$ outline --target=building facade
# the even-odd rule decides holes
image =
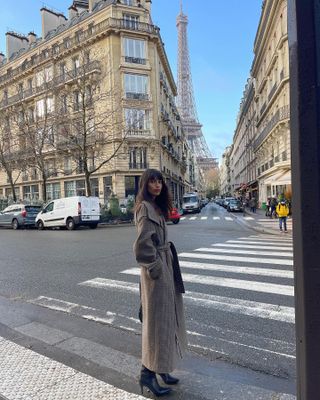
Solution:
[[[226,147],[225,151],[223,152],[220,164],[219,176],[220,180],[220,195],[223,196],[230,196],[232,192],[231,170],[231,156],[233,149],[233,145]]]
[[[266,202],[268,197],[282,195],[291,196],[291,173],[289,112],[290,108],[289,87],[289,65],[287,19],[287,0],[276,1],[266,0],[263,5],[262,13],[254,45],[254,59],[251,73],[255,83],[256,121],[256,139],[254,143],[254,150],[256,155],[257,171],[257,176],[259,183],[259,199],[261,203]]]
[[[177,89],[164,48],[158,28],[151,23],[151,0],[85,1],[73,1],[69,9],[69,18],[45,7],[41,8],[42,38],[32,33],[25,37],[10,31],[6,35],[7,43],[6,56],[0,54],[0,158],[0,197],[10,197],[14,186],[17,199],[49,199],[86,194],[89,182],[92,195],[99,196],[101,203],[106,203],[112,193],[122,198],[137,194],[139,178],[146,168],[155,168],[161,170],[173,194],[175,202],[179,203],[184,192],[191,189],[194,179],[194,160],[182,128],[179,114],[175,104]],[[4,166],[5,160],[12,174],[12,183]]]
[[[262,12],[254,44],[254,58],[251,70],[251,75],[246,86],[240,108],[233,141],[233,150],[230,157],[231,167],[231,186],[234,194],[245,194],[246,198],[256,197],[261,205],[266,202],[269,197],[283,195],[287,198],[291,199],[291,176],[289,111],[290,107],[289,88],[289,65],[287,19],[287,0],[276,1],[264,0],[262,8]]]

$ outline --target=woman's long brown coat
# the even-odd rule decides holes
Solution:
[[[137,261],[141,268],[141,295],[143,319],[142,328],[142,364],[149,369],[158,373],[167,373],[175,369],[177,360],[181,358],[186,347],[186,336],[182,295],[176,291],[173,277],[172,256],[169,244],[167,240],[167,229],[164,217],[159,215],[151,203],[143,201],[136,213],[136,221],[138,232],[138,236],[134,244],[134,251]]]

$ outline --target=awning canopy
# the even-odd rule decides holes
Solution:
[[[263,184],[267,185],[271,185],[275,186],[291,184],[291,171],[289,170],[282,170],[277,172],[276,172],[268,177],[263,181]]]

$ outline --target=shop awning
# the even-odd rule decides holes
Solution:
[[[267,177],[266,178],[263,182],[264,185],[271,185],[275,186],[278,185],[282,185],[291,184],[291,171],[285,170],[281,170]]]
[[[287,171],[278,179],[277,184],[278,185],[287,185],[291,184],[291,171]]]

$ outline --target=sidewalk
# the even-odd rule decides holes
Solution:
[[[1,321],[0,326],[0,400],[141,400],[154,397],[145,390],[143,397],[139,392],[138,378],[141,361],[139,351],[140,335],[128,335],[120,330],[97,323],[93,321],[89,323],[73,316],[71,324],[69,316],[16,300],[13,301],[0,296]],[[289,379],[277,377],[256,371],[216,359],[212,360],[195,354],[190,351],[174,374],[181,379],[180,384],[173,388],[174,392],[165,398],[172,400],[295,400],[295,384],[293,378]]]
[[[274,218],[266,217],[265,215],[265,211],[261,209],[256,209],[255,213],[251,212],[249,208],[245,208],[245,216],[239,217],[239,215],[234,214],[237,218],[238,222],[260,233],[266,233],[271,235],[275,235],[283,237],[287,237],[292,238],[292,217],[288,217],[287,222],[288,234],[285,234],[279,230],[279,220]]]

